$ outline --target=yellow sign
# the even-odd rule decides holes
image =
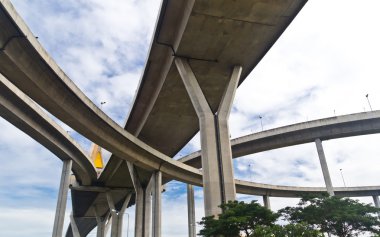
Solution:
[[[92,160],[94,164],[97,169],[103,169],[103,161],[101,151],[101,147],[95,144],[94,144],[92,148],[91,157]]]

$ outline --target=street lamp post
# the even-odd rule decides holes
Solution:
[[[252,181],[252,173],[251,166],[254,164],[248,164],[249,169],[248,167],[248,169],[250,177],[250,181]]]
[[[369,100],[369,94],[366,94],[366,96],[369,106],[371,110],[372,111],[373,111]]]
[[[101,101],[103,102],[100,102],[100,109],[102,109],[102,106],[107,103],[105,101]]]
[[[346,186],[346,185],[343,174],[342,169],[340,169],[340,171],[342,179],[344,186],[345,188]]]
[[[260,114],[259,116],[262,129],[263,132],[263,130],[262,117]]]

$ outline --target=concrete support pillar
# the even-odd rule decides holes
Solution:
[[[129,202],[132,195],[133,194],[128,194],[125,199],[122,206],[119,211],[116,209],[112,196],[110,192],[108,192],[107,194],[106,192],[107,201],[109,206],[112,219],[111,232],[111,237],[120,237],[122,236],[122,232],[123,218],[124,214]]]
[[[135,220],[135,237],[149,237],[151,228],[151,219],[152,199],[151,195],[154,178],[153,174],[151,178],[147,185],[143,187],[135,171],[134,164],[127,162],[130,173],[135,190],[136,195]]]
[[[188,227],[189,237],[196,237],[196,233],[195,214],[194,195],[194,190],[193,185],[187,184],[187,196],[188,214]]]
[[[64,160],[63,163],[61,178],[58,196],[58,198],[55,217],[52,236],[55,237],[62,237],[64,220],[67,201],[68,191],[70,182],[70,178],[72,165],[72,160]]]
[[[100,237],[105,237],[106,235],[105,230],[107,220],[106,222],[106,220],[102,220],[100,216],[99,218],[97,215],[96,219],[97,223],[97,235],[95,236]]]
[[[106,230],[107,230],[106,226],[108,219],[109,221],[110,213],[108,216],[108,214],[104,217],[100,216],[100,215],[96,207],[94,207],[94,213],[96,218],[97,224],[97,237],[105,237],[106,235]]]
[[[334,196],[334,192],[331,179],[330,176],[326,160],[323,148],[322,143],[320,139],[316,139],[315,142],[319,158],[323,174],[327,191],[330,196]]]
[[[270,200],[268,195],[264,195],[263,198],[263,202],[265,207],[270,210],[271,209]]]
[[[112,225],[112,216],[110,211],[108,221],[105,226],[105,235],[106,237],[109,230]]]
[[[76,221],[73,215],[73,213],[71,213],[70,218],[70,223],[73,236],[74,237],[81,237],[80,234],[79,229],[78,229]]]
[[[153,199],[153,233],[152,237],[161,237],[161,220],[162,204],[161,193],[162,179],[162,175],[161,171],[157,171],[153,173],[154,178]]]
[[[235,200],[236,193],[234,179],[231,148],[228,124],[228,119],[232,105],[233,100],[240,76],[242,68],[239,66],[234,67],[229,83],[225,91],[218,109],[217,113],[213,113],[206,99],[190,66],[186,60],[176,57],[175,62],[180,75],[199,119],[200,134],[201,136],[203,180],[204,196],[205,216],[217,216],[222,212],[218,206],[223,203]]]
[[[373,197],[375,207],[380,208],[379,196],[375,195],[371,197]]]

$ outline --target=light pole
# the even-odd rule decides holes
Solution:
[[[102,109],[102,106],[107,103],[105,101],[101,101],[103,102],[100,102],[100,109]]]
[[[250,177],[250,181],[252,181],[252,177],[251,166],[254,164],[248,164],[249,169],[248,167]]]
[[[263,116],[259,115],[260,123],[261,123],[262,131],[263,131],[262,117]]]
[[[371,110],[372,111],[373,111],[369,100],[369,94],[366,94],[366,96],[369,106]]]
[[[340,171],[342,179],[344,186],[345,188],[346,186],[346,185],[343,174],[342,169],[340,169]]]

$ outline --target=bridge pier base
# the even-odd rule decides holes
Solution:
[[[264,207],[265,207],[270,210],[271,209],[270,200],[270,199],[268,195],[264,195],[263,198]]]
[[[121,237],[122,235],[123,216],[131,198],[132,194],[128,194],[125,199],[122,206],[119,211],[116,209],[112,196],[110,192],[106,193],[107,200],[110,210],[112,220],[111,231],[111,237]]]
[[[188,229],[189,237],[196,237],[196,232],[195,213],[194,194],[194,190],[193,185],[189,184],[187,184],[187,198],[188,216]]]
[[[72,160],[64,160],[63,163],[60,185],[58,194],[58,198],[56,210],[54,223],[52,236],[55,237],[62,237],[64,220],[66,208],[68,192],[70,182],[70,178],[72,165]]]
[[[186,60],[176,57],[175,62],[180,75],[199,119],[200,135],[201,137],[203,180],[205,215],[217,217],[221,212],[220,204],[235,200],[236,196],[232,159],[232,155],[230,141],[230,137],[228,125],[228,120],[233,100],[242,69],[240,66],[235,66],[232,72],[230,80],[220,102],[218,110],[216,113],[213,112],[189,64]]]
[[[326,187],[327,191],[330,196],[334,196],[334,192],[331,179],[330,176],[326,160],[322,144],[321,140],[319,138],[315,140],[315,142],[316,146],[320,162],[323,174]]]

